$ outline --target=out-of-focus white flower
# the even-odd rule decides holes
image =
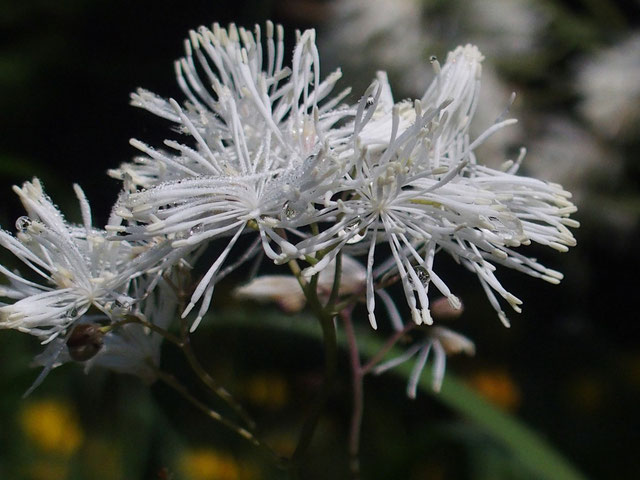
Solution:
[[[590,189],[595,185],[611,185],[620,171],[622,162],[618,156],[590,133],[571,121],[561,118],[544,118],[543,123],[543,129],[533,142],[528,160],[523,166],[524,172],[542,180],[555,181],[562,184],[573,193],[577,203],[588,204]]]
[[[274,301],[284,310],[291,313],[300,311],[306,303],[306,299],[298,280],[292,275],[266,275],[257,277],[234,290],[234,296],[239,299],[249,299],[259,301]],[[341,262],[339,288],[338,297],[363,294],[366,280],[366,269],[352,257],[344,255]],[[319,297],[326,301],[330,297],[334,283],[336,263],[334,259],[318,276],[317,288]]]
[[[92,308],[108,317],[128,311],[136,301],[130,294],[139,277],[159,266],[173,252],[169,244],[140,246],[124,241],[108,241],[106,231],[92,227],[89,205],[80,187],[74,186],[82,210],[83,226],[68,224],[43,190],[39,181],[35,179],[20,187],[14,187],[29,215],[17,219],[16,226],[18,231],[16,237],[5,231],[0,231],[0,244],[32,270],[34,279],[0,266],[0,271],[11,283],[0,288],[0,295],[13,301],[0,307],[0,328],[15,329],[49,341],[65,331]],[[113,216],[109,225],[118,225],[121,220]]]
[[[440,297],[430,303],[430,308],[432,317],[437,321],[446,320],[452,320],[457,318],[461,316],[463,312],[464,308],[462,302],[457,308],[453,308],[450,303],[446,297]]]
[[[400,94],[414,96],[417,91],[423,91],[431,75],[426,65],[427,56],[440,52],[449,45],[469,42],[482,46],[483,52],[491,58],[492,63],[518,60],[521,56],[534,54],[541,46],[545,28],[549,22],[549,15],[546,9],[533,0],[494,0],[450,1],[441,4],[419,0],[338,0],[333,3],[324,33],[320,35],[319,42],[329,59],[344,67],[347,78],[357,83],[363,72],[366,80],[375,70],[382,69],[388,72]]]
[[[473,356],[475,352],[475,345],[470,339],[458,333],[444,327],[429,327],[427,339],[411,347],[403,354],[378,366],[374,370],[374,374],[380,374],[405,362],[417,354],[418,356],[411,372],[407,386],[407,397],[416,398],[418,385],[420,378],[430,354],[433,352],[432,388],[436,392],[440,391],[444,377],[446,366],[446,356],[462,353]]]
[[[431,30],[423,24],[423,7],[421,0],[340,0],[332,3],[331,16],[328,20],[326,29],[320,36],[319,40],[321,48],[326,54],[329,60],[344,67],[347,75],[353,78],[354,86],[365,88],[369,80],[377,70],[383,69],[398,83],[397,88],[406,93],[414,94],[418,90],[424,90],[431,73],[424,56],[427,49],[433,47],[434,39],[430,34]]]
[[[518,118],[525,113],[521,107],[521,96],[517,99],[514,91],[500,76],[492,64],[483,62],[482,75],[482,87],[478,93],[478,104],[475,111],[474,120],[469,129],[471,138],[475,138],[481,135],[490,126],[508,117]],[[505,155],[509,150],[520,146],[525,138],[527,142],[531,141],[530,135],[525,136],[523,127],[520,122],[499,131],[485,140],[475,151],[476,156],[482,160],[483,165],[498,169],[504,162]]]
[[[549,15],[543,6],[537,2],[530,0],[474,0],[470,2],[460,2],[457,6],[459,13],[465,11],[458,16],[462,22],[467,22],[459,30],[468,35],[468,39],[482,46],[484,52],[497,60],[512,59],[517,55],[533,54],[542,44],[541,40],[544,29],[549,21]]]
[[[297,279],[292,275],[264,275],[255,278],[246,284],[239,287],[234,290],[234,296],[240,300],[248,299],[260,302],[276,302],[280,308],[286,312],[293,313],[300,311],[306,303],[306,299]]]
[[[637,135],[638,127],[640,123],[640,70],[640,33],[636,32],[619,43],[605,50],[599,52],[593,57],[583,61],[577,76],[577,90],[584,97],[579,109],[593,126],[596,132],[608,138],[618,137],[623,138]]]

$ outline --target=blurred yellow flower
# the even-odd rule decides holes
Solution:
[[[44,399],[25,404],[20,414],[20,425],[26,437],[38,448],[48,453],[58,454],[64,456],[70,456],[77,451],[83,440],[84,435],[76,416],[68,404],[54,399]]]
[[[241,478],[240,469],[237,463],[230,455],[208,448],[197,448],[199,449],[188,450],[183,453],[179,461],[179,467],[185,479],[192,480],[237,480]]]
[[[494,404],[508,411],[515,411],[519,406],[521,402],[521,394],[520,390],[508,372],[504,369],[500,368],[484,370],[478,372],[471,376],[468,381],[469,385],[481,395]]]
[[[248,379],[244,387],[247,398],[254,404],[266,408],[275,410],[285,406],[289,397],[289,387],[285,378],[275,373],[270,374],[264,373],[252,377]]]

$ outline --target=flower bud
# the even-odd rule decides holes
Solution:
[[[70,357],[74,360],[81,362],[91,359],[103,348],[103,338],[104,334],[99,325],[91,324],[81,324],[74,327],[66,343]]]
[[[451,304],[450,300],[446,297],[441,297],[430,303],[430,307],[431,315],[437,320],[452,320],[458,318],[463,312],[464,308],[461,304],[459,309],[454,308]]]

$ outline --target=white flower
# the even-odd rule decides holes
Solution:
[[[503,323],[509,324],[495,294],[501,296],[519,313],[521,301],[504,288],[494,274],[496,262],[557,284],[562,275],[513,250],[513,248],[535,242],[563,251],[576,243],[567,227],[577,227],[579,223],[567,217],[576,210],[568,199],[571,195],[558,185],[514,175],[525,153],[515,162],[506,163],[503,171],[482,166],[475,160],[474,149],[493,133],[515,120],[505,120],[493,125],[472,142],[469,138],[468,129],[477,104],[482,56],[476,47],[468,45],[452,51],[442,69],[436,64],[438,75],[421,100],[413,105],[403,101],[393,106],[390,90],[384,75],[380,75],[359,106],[354,124],[354,143],[353,164],[343,186],[346,198],[332,202],[335,222],[318,235],[303,240],[296,247],[300,253],[308,255],[331,246],[332,250],[318,263],[303,273],[311,275],[325,268],[341,248],[367,254],[367,306],[372,326],[376,327],[374,292],[375,282],[393,274],[398,274],[415,323],[430,323],[428,289],[431,283],[457,308],[461,303],[433,269],[435,253],[442,249],[476,274]],[[392,257],[375,269],[376,245],[385,241]]]
[[[255,35],[232,24],[227,31],[214,24],[213,31],[201,26],[198,32],[192,31],[186,45],[187,56],[175,63],[178,81],[188,100],[183,108],[173,100],[167,101],[141,89],[133,97],[133,103],[178,124],[181,132],[190,135],[194,145],[188,146],[172,141],[164,142],[177,153],[159,152],[137,141],[132,143],[149,156],[112,173],[124,179],[130,188],[141,186],[148,189],[127,195],[116,210],[119,215],[149,224],[128,229],[135,239],[164,234],[172,238],[174,246],[196,246],[215,238],[231,237],[227,245],[201,281],[183,315],[187,315],[201,298],[201,307],[192,327],[197,326],[208,307],[219,270],[242,233],[257,229],[265,254],[279,263],[298,253],[279,228],[298,234],[297,228],[314,220],[314,203],[332,188],[340,172],[332,158],[332,151],[345,142],[348,135],[335,124],[353,112],[334,108],[349,91],[344,92],[331,99],[327,98],[340,75],[339,70],[320,82],[318,53],[313,29],[298,35],[291,68],[283,67],[284,51],[282,29],[279,25],[274,39],[274,25],[268,21],[265,44],[261,40],[260,28],[256,27]]]
[[[407,388],[407,397],[416,399],[417,393],[417,388],[420,378],[430,354],[433,352],[433,358],[432,389],[436,392],[440,391],[444,377],[446,366],[446,356],[462,353],[472,356],[475,354],[475,345],[470,339],[458,333],[444,327],[429,327],[427,339],[411,347],[403,354],[378,366],[374,370],[374,374],[380,374],[403,363],[417,354],[418,356],[409,377]]]
[[[136,317],[167,331],[172,321],[176,319],[177,299],[175,294],[164,280],[160,280],[152,293],[147,293],[151,286],[144,283],[155,282],[154,278],[147,278],[141,287],[138,296],[143,299],[134,305],[131,310],[124,315],[114,318],[109,318],[104,315],[84,315],[64,338],[59,337],[49,343],[46,349],[34,359],[34,365],[44,366],[41,373],[25,394],[26,397],[40,384],[52,369],[73,361],[83,362],[85,374],[95,367],[108,369],[118,373],[130,374],[138,377],[148,384],[155,382],[160,361],[160,351],[163,340],[163,336],[138,323],[125,323],[110,328],[110,324],[114,319],[122,322],[126,319]]]
[[[577,88],[584,98],[580,107],[581,112],[594,127],[596,131],[606,137],[634,137],[637,133],[640,122],[640,83],[638,79],[640,75],[640,32],[634,34],[608,49],[598,52],[593,58],[583,61],[577,79]]]
[[[12,271],[0,265],[0,272],[9,279],[9,285],[0,288],[0,295],[13,301],[0,307],[0,328],[10,328],[34,335],[46,341],[52,340],[93,308],[107,317],[128,311],[136,300],[130,296],[132,286],[136,284],[138,278],[161,264],[172,251],[170,245],[148,246],[141,247],[125,241],[107,241],[107,231],[92,227],[89,205],[80,187],[73,185],[81,206],[83,226],[68,224],[43,190],[39,181],[35,179],[19,188],[14,187],[29,215],[16,221],[18,232],[16,237],[5,231],[0,231],[0,244],[32,270],[32,277]],[[119,224],[120,220],[113,216],[109,225]]]

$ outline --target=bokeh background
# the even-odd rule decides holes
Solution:
[[[420,96],[432,77],[428,57],[435,54],[442,61],[457,44],[476,43],[485,55],[482,96],[475,125],[481,132],[507,108],[512,90],[518,94],[509,112],[521,122],[483,145],[479,160],[496,165],[524,145],[529,148],[523,172],[561,183],[574,192],[582,226],[576,233],[578,246],[565,255],[534,249],[530,252],[566,276],[561,286],[551,286],[505,270],[500,276],[525,303],[524,313],[512,318],[512,329],[503,329],[474,279],[443,260],[444,275],[466,304],[466,313],[451,326],[474,339],[478,351],[474,358],[453,358],[448,369],[488,401],[536,430],[588,478],[635,478],[640,470],[640,353],[637,309],[640,195],[640,3],[620,0],[303,0],[167,1],[8,0],[0,3],[0,25],[4,33],[0,54],[0,225],[9,231],[22,211],[10,188],[36,175],[70,220],[80,219],[70,183],[80,183],[91,201],[98,224],[105,222],[120,185],[104,173],[135,154],[127,139],[134,136],[157,145],[167,131],[166,123],[128,105],[128,94],[140,85],[164,96],[182,97],[174,81],[172,61],[182,55],[182,41],[189,29],[215,21],[250,26],[270,18],[284,25],[289,45],[296,29],[316,27],[324,75],[341,65],[354,102],[379,69],[387,70],[397,99]],[[104,372],[83,373],[80,365],[57,368],[28,400],[20,397],[38,374],[28,364],[41,347],[33,339],[12,331],[0,331],[0,478],[42,480],[83,479],[217,479],[284,478],[251,448],[208,421],[168,390]],[[362,451],[364,479],[535,479],[477,426],[461,418],[436,396],[423,391],[415,402],[405,398],[403,379],[387,376],[367,379]],[[269,441],[284,454],[293,447],[304,411],[322,377],[322,351],[317,341],[285,333],[219,325],[213,319],[199,328],[194,344],[208,368],[249,406]],[[340,377],[305,467],[305,479],[345,478],[346,440],[350,407],[348,364],[343,356]],[[235,305],[222,286],[214,304],[222,318],[228,311],[259,323],[265,307]],[[162,364],[176,372],[185,368],[168,348]],[[13,265],[13,260],[1,252],[2,264]]]

